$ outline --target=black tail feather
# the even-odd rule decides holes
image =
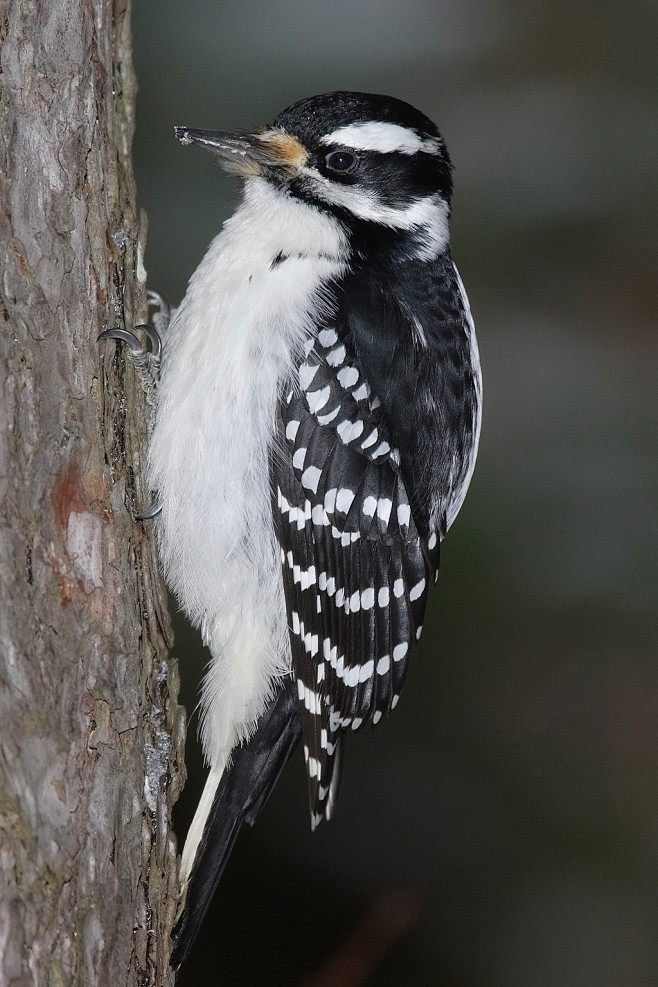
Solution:
[[[252,824],[273,788],[284,766],[299,740],[301,729],[295,683],[287,678],[262,716],[254,734],[247,743],[234,750],[231,763],[221,778],[195,858],[188,884],[185,905],[172,933],[174,943],[170,963],[176,969],[185,961],[197,936],[243,821]]]

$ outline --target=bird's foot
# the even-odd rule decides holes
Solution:
[[[166,331],[170,322],[173,309],[171,304],[165,296],[153,289],[147,289],[147,301],[152,323],[158,334],[162,336]]]
[[[138,325],[131,331],[121,328],[113,328],[103,331],[97,339],[101,340],[114,339],[128,345],[128,354],[143,385],[153,416],[155,404],[154,398],[159,380],[162,348],[161,333],[165,332],[171,318],[172,308],[166,298],[158,292],[148,288],[147,299],[153,325]],[[135,515],[136,520],[148,520],[154,518],[163,507],[157,500],[151,507]]]
[[[128,345],[128,352],[135,369],[143,384],[147,394],[153,393],[159,381],[161,352],[162,347],[160,335],[154,327],[149,325],[139,325],[132,331],[120,328],[113,328],[103,331],[98,338],[99,340],[112,339],[120,340]],[[138,336],[137,332],[144,333],[150,345],[146,345]]]
[[[132,331],[120,328],[107,329],[99,335],[99,339],[117,339],[129,345],[128,353],[148,395],[152,396],[156,389],[159,381],[162,346],[161,337],[165,333],[171,318],[172,306],[164,296],[153,289],[147,289],[147,301],[152,324],[139,325]],[[146,335],[146,341],[142,341],[138,333]]]

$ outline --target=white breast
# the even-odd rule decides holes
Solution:
[[[203,692],[202,738],[206,757],[213,765],[223,760],[237,741],[245,738],[265,706],[271,681],[289,668],[290,656],[279,561],[271,517],[268,459],[278,393],[290,370],[292,358],[321,319],[325,305],[322,284],[345,271],[346,242],[338,222],[277,191],[261,178],[248,181],[243,203],[211,245],[166,333],[156,422],[149,451],[149,482],[164,507],[157,521],[159,548],[167,582],[193,623],[201,628],[212,657]],[[272,265],[279,253],[291,259]]]

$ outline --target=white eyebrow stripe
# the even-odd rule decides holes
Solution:
[[[395,152],[412,155],[420,151],[431,154],[438,154],[441,148],[438,138],[424,138],[411,129],[392,123],[371,121],[352,124],[339,128],[322,139],[322,144],[341,144],[355,150],[372,151],[384,153]]]

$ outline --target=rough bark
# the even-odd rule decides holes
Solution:
[[[135,508],[149,500],[140,478],[148,416],[144,393],[124,355],[112,344],[98,346],[97,337],[104,328],[145,320],[144,225],[138,222],[130,160],[135,91],[130,55],[129,9],[117,0],[0,0],[0,277],[0,985],[168,985],[174,981],[168,967],[169,933],[175,906],[176,858],[169,813],[181,782],[183,716],[176,702],[178,676],[166,656],[170,627],[148,526],[133,522]]]

